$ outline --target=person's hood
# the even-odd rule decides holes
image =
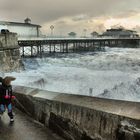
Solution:
[[[6,76],[8,77],[5,77],[2,81],[3,84],[7,86],[9,86],[8,83],[12,81],[16,80],[16,78],[11,76]]]

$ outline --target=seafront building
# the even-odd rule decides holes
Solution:
[[[135,38],[139,37],[139,36],[136,31],[124,29],[125,28],[110,28],[112,29],[107,29],[101,36],[101,37],[105,37],[120,38]]]
[[[1,30],[5,29],[10,31],[11,32],[17,33],[19,38],[23,38],[34,37],[41,37],[42,35],[40,30],[41,26],[36,24],[32,24],[31,21],[31,19],[27,18],[26,18],[23,23],[21,22],[14,22],[0,21],[0,30]]]

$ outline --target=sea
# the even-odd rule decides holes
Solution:
[[[24,58],[23,61],[25,69],[17,72],[5,73],[1,73],[2,76],[12,76],[16,77],[16,81],[13,82],[13,85],[17,85],[36,88],[50,91],[54,92],[58,92],[68,94],[76,94],[80,95],[93,96],[103,98],[140,102],[140,48],[113,48],[105,47],[104,51],[91,52],[83,53],[67,53],[63,54],[57,53],[54,55],[49,55],[42,58]]]

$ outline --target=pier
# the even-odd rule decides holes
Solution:
[[[46,53],[52,54],[53,53],[64,53],[75,52],[73,53],[80,52],[86,52],[98,50],[102,50],[105,46],[112,47],[139,47],[140,43],[140,38],[33,38],[29,39],[20,39],[19,38],[18,43],[21,48],[21,53],[22,57],[27,57],[25,56],[34,57],[41,56]]]

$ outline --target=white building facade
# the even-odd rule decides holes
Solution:
[[[5,29],[9,30],[11,32],[17,33],[19,38],[26,38],[35,37],[39,37],[41,36],[41,32],[40,30],[41,26],[40,25],[32,24],[31,25],[31,20],[27,18],[24,23],[16,22],[12,22],[0,21],[0,30]]]

